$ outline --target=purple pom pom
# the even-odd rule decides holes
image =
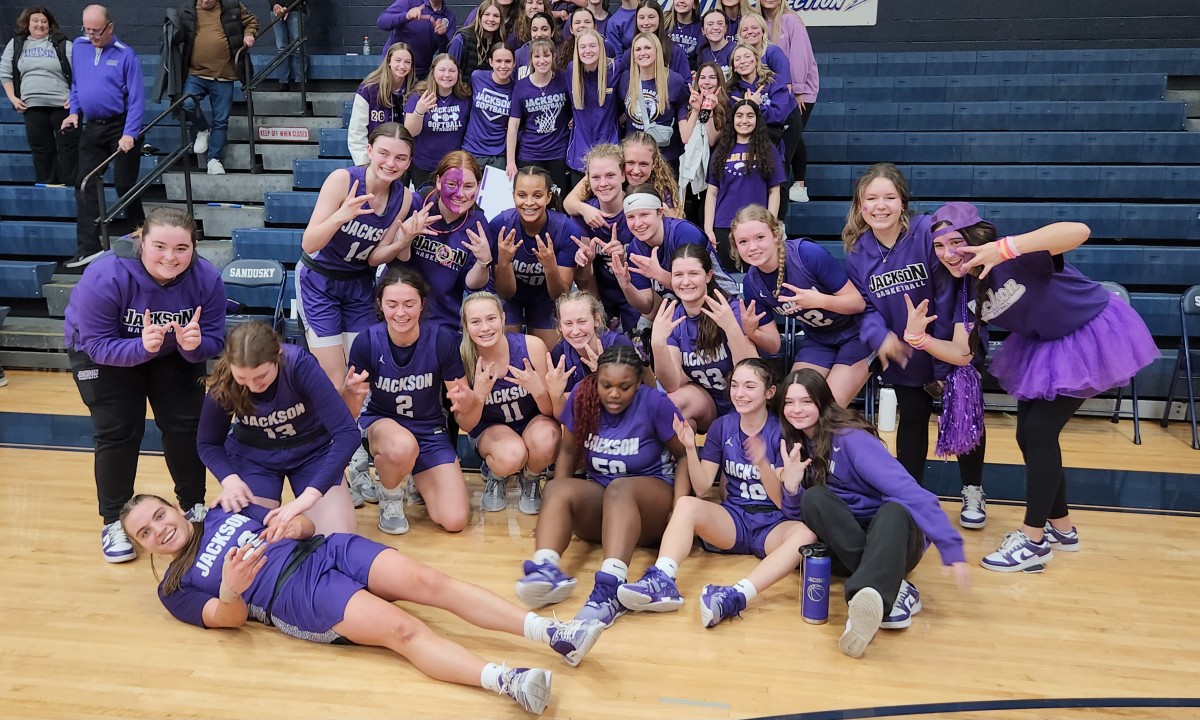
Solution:
[[[971,364],[956,368],[946,380],[943,397],[943,408],[938,420],[939,434],[935,449],[936,455],[940,457],[966,454],[978,446],[983,435],[984,425],[984,400],[980,374]]]

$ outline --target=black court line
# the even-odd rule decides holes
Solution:
[[[1013,710],[1043,710],[1073,708],[1088,709],[1111,708],[1167,708],[1171,707],[1200,708],[1200,698],[1075,698],[1047,699],[1024,699],[917,704],[820,711],[804,713],[761,717],[753,720],[852,720],[860,718],[886,718],[917,715],[948,714],[970,712],[993,712]]]

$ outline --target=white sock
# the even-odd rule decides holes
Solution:
[[[616,558],[606,558],[603,562],[600,570],[614,576],[622,583],[626,583],[628,576],[628,565]]]
[[[525,618],[523,631],[525,638],[534,642],[547,643],[549,640],[549,631],[554,622],[551,619],[540,616],[537,613],[530,611]]]
[[[561,561],[561,557],[559,553],[553,550],[543,548],[535,551],[532,558],[534,563],[539,564],[548,562],[553,566],[558,567]]]
[[[382,499],[393,500],[405,500],[405,493],[403,485],[400,485],[394,488],[387,488],[380,485],[379,486],[380,495]]]
[[[667,575],[673,579],[676,577],[678,566],[678,562],[666,557],[660,557],[655,561],[655,566],[661,570]]]
[[[501,693],[501,675],[507,668],[503,665],[498,665],[494,663],[489,663],[485,665],[481,675],[480,683],[482,688],[490,690],[497,693]]]
[[[755,598],[757,594],[757,590],[753,584],[747,579],[744,578],[733,585],[734,588],[743,594],[748,602]]]

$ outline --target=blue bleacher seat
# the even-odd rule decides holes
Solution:
[[[969,132],[962,135],[961,161],[971,163],[999,163],[1008,162],[1021,155],[1023,135],[1019,133]]]
[[[266,192],[265,197],[265,220],[272,223],[296,225],[306,225],[310,217],[318,195],[316,192]]]
[[[0,164],[0,183],[21,183],[32,184],[35,179],[34,171],[31,157],[27,154],[9,153]],[[159,160],[159,156],[142,156],[139,175],[144,175],[154,168]],[[112,169],[110,168],[105,175],[106,183],[112,183]]]
[[[993,100],[1000,101],[999,88],[1001,77],[992,75],[971,76],[967,75],[947,76],[945,84],[945,100],[954,103],[982,100]]]
[[[1041,165],[1036,167],[1035,181],[1030,184],[1036,191],[1025,193],[1027,197],[1064,198],[1120,198],[1127,197],[1117,194],[1107,194],[1100,191],[1101,172],[1099,166]],[[1013,196],[1020,197],[1023,193],[1017,192]]]
[[[0,254],[39,257],[59,257],[70,258],[77,251],[76,238],[76,223],[69,222],[22,221],[8,219],[0,221]]]
[[[27,217],[76,218],[75,188],[63,187],[12,186],[0,186],[0,217]],[[110,206],[115,203],[117,196],[114,188],[106,188],[106,198]]]
[[[275,260],[290,265],[299,262],[303,230],[278,228],[240,228],[233,231],[232,241],[235,258],[259,258]]]
[[[319,133],[319,153],[322,158],[350,158],[347,144],[347,130],[339,128],[320,128]],[[817,111],[814,109],[814,117]]]
[[[13,298],[39,298],[44,297],[42,288],[45,284],[49,283],[56,267],[56,263],[52,262],[21,261],[11,260],[0,260],[0,291],[4,297]]]
[[[956,163],[966,161],[964,154],[967,134],[946,132],[917,133],[906,133],[898,141],[903,141],[903,150],[896,155],[906,162]],[[847,158],[854,161],[859,158]],[[883,137],[877,141],[882,142]]]
[[[943,75],[966,72],[975,73],[975,67],[977,60],[977,52],[973,51],[931,51],[926,53],[925,62],[925,75]],[[964,71],[963,68],[972,68],[968,71]]]
[[[809,162],[831,162],[857,159],[846,157],[846,144],[847,132],[808,132],[807,128],[804,136]]]
[[[987,74],[1004,76],[1026,74],[1028,63],[1028,50],[1023,50],[977,50],[973,72],[982,75]],[[955,72],[968,72],[964,68]]]
[[[896,76],[894,80],[892,95],[886,99],[899,102],[944,102],[947,98],[947,83],[949,78],[945,76]]]
[[[293,165],[294,186],[303,189],[319,189],[328,175],[334,170],[346,167],[346,161],[339,159],[296,159]]]

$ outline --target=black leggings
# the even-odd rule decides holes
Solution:
[[[575,186],[569,184],[571,171],[564,158],[560,159],[542,160],[530,160],[518,158],[518,168],[523,168],[529,166],[537,166],[546,170],[549,174],[554,185],[559,188],[559,198],[565,198]]]
[[[1083,403],[1083,399],[1061,396],[1051,400],[1018,400],[1016,438],[1026,464],[1026,505],[1025,524],[1034,528],[1042,528],[1049,519],[1059,519],[1067,516],[1066,483],[1059,437],[1062,429]]]
[[[784,135],[785,147],[785,165],[790,171],[793,182],[805,182],[807,167],[807,152],[803,137],[803,131],[813,110],[813,103],[808,103],[802,111],[797,110],[789,118],[789,132]],[[793,123],[799,126],[792,130]],[[790,138],[791,143],[789,148],[788,142]]]
[[[922,387],[912,387],[895,385],[894,389],[897,398],[898,418],[896,441],[896,456],[900,463],[918,483],[922,484],[929,450],[929,421],[933,412],[934,398]],[[985,433],[976,449],[957,458],[962,485],[982,486],[982,481],[986,440]]]

